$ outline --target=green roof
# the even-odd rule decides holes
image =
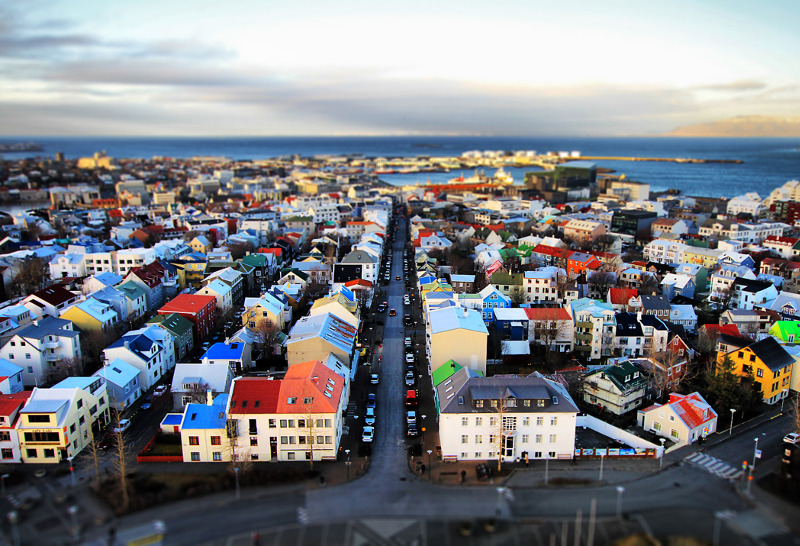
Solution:
[[[285,220],[285,222],[309,222],[313,221],[313,216],[294,216]]]
[[[252,266],[253,267],[265,267],[267,262],[266,261],[266,256],[262,254],[256,254],[250,254],[242,258],[241,261],[243,264]]]
[[[453,360],[451,359],[432,372],[432,381],[435,388],[437,386],[455,373],[463,368],[463,367]]]
[[[118,289],[124,292],[129,299],[134,300],[146,295],[146,291],[139,285],[131,281],[128,281],[124,283],[117,286],[117,290]]]
[[[785,342],[790,342],[789,335],[794,336],[791,342],[800,343],[800,321],[778,321],[773,324],[769,331],[769,334]]]
[[[492,285],[523,285],[523,273],[510,274],[502,271],[497,271],[492,275],[491,280]]]
[[[193,325],[191,321],[176,313],[174,313],[167,315],[157,314],[147,322],[149,324],[158,324],[178,337],[180,337],[184,334],[192,331]]]

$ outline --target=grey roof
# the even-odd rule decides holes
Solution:
[[[478,377],[468,379],[450,400],[448,404],[441,407],[441,413],[497,413],[497,408],[492,407],[489,401],[512,398],[520,401],[525,400],[544,400],[544,406],[539,408],[536,402],[527,407],[520,402],[513,407],[505,407],[504,413],[577,413],[578,409],[566,391],[555,383],[544,378],[539,373],[523,377],[511,376]],[[475,400],[485,400],[483,407],[476,407]]]
[[[772,337],[770,336],[748,346],[765,365],[769,367],[772,371],[776,371],[786,366],[791,365],[794,361],[793,357]]]
[[[63,326],[71,321],[64,319],[49,317],[38,321],[38,325],[32,323],[19,328],[15,333],[21,337],[40,340],[49,335],[64,337],[76,338],[81,334],[77,331],[63,329]]]
[[[670,304],[666,297],[662,296],[645,295],[641,295],[642,307],[646,310],[663,310],[670,311]]]

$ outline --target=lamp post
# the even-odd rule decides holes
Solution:
[[[67,458],[69,464],[71,480],[71,486],[75,488],[75,482],[74,467],[73,463],[74,457],[73,458],[72,456]]]
[[[549,477],[549,456],[545,458],[545,477],[544,482],[546,487],[548,485]]]
[[[5,473],[7,474],[2,474],[0,477],[0,494],[4,497],[6,493],[5,484],[5,479],[11,476],[10,475],[10,474]]]
[[[420,424],[421,431],[422,435],[421,438],[422,444],[424,447],[424,434],[426,429],[423,425],[426,418],[426,415],[423,414],[420,416],[422,421]]]
[[[732,434],[732,430],[734,418],[734,415],[736,411],[737,410],[732,408],[730,409],[731,415],[731,419],[729,431],[729,436],[733,435]]]
[[[755,443],[754,450],[753,461],[751,467],[751,472],[753,472],[755,466],[756,460],[758,457],[758,437],[757,437],[753,439]]]
[[[76,539],[79,535],[79,529],[77,519],[78,505],[73,505],[68,508],[68,512],[70,516],[71,525],[72,529],[72,534]]]
[[[240,489],[239,480],[238,476],[239,470],[238,466],[234,468],[235,480],[235,497],[237,500],[240,499]]]
[[[661,447],[662,447],[660,459],[659,470],[663,469],[664,448],[664,445],[666,440],[664,438],[660,438]]]
[[[428,476],[430,479],[431,473],[431,458],[432,450],[427,450],[428,458]]]
[[[13,546],[20,546],[21,543],[20,539],[18,526],[19,518],[19,514],[17,510],[13,510],[6,514],[11,527],[12,541]]]
[[[350,474],[350,466],[351,464],[349,456],[350,452],[350,449],[346,449],[345,452],[347,456],[347,461],[346,459],[345,464],[347,472],[347,479],[349,482]]]
[[[624,486],[617,486],[616,490],[618,494],[617,499],[617,509],[616,511],[617,519],[621,519],[622,511],[622,496],[625,490]]]
[[[601,461],[599,473],[599,479],[598,481],[602,482],[603,478],[604,460],[605,453],[601,453],[600,455]]]

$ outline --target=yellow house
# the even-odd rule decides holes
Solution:
[[[311,316],[328,313],[332,313],[352,326],[358,328],[360,321],[360,314],[357,301],[350,300],[344,295],[339,293],[316,300],[308,314]]]
[[[208,254],[213,248],[213,246],[209,239],[203,235],[198,235],[190,242],[188,246],[195,252],[204,254]]]
[[[449,307],[431,311],[426,326],[426,340],[430,357],[430,372],[432,373],[452,359],[465,367],[486,375],[486,357],[488,332],[480,314],[477,310],[457,307]]]
[[[760,385],[764,401],[769,404],[773,404],[788,396],[794,359],[773,337],[766,337],[765,339],[727,353],[719,352],[717,358],[717,362],[722,362],[726,356],[734,363],[733,373],[742,376],[752,373],[755,381]]]
[[[90,297],[69,307],[61,313],[61,318],[69,320],[84,334],[94,334],[103,335],[110,331],[116,326],[119,321],[118,315],[111,305],[94,299]]]
[[[269,294],[265,294],[262,298],[246,298],[244,303],[245,311],[242,315],[242,325],[259,332],[265,330],[268,326],[264,323],[272,323],[282,330],[285,326],[283,313],[284,309],[282,303],[273,296]]]
[[[713,268],[717,265],[721,251],[714,249],[707,249],[699,247],[687,247],[684,251],[684,261],[687,263],[701,265],[709,270]]]

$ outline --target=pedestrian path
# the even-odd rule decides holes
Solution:
[[[737,479],[742,476],[742,471],[726,462],[709,455],[700,452],[696,452],[683,459],[693,464],[699,466],[723,479]]]

